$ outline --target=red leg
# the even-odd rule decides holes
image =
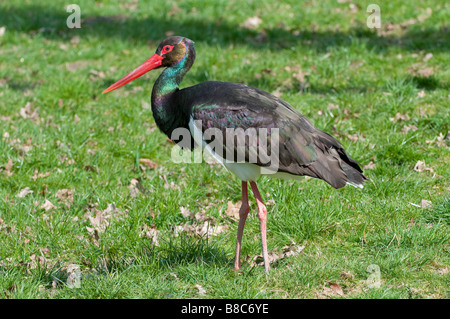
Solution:
[[[264,204],[256,184],[255,182],[250,182],[251,187],[257,202],[258,210],[258,217],[260,221],[261,231],[261,236],[263,256],[264,260],[265,272],[268,273],[269,271],[269,261],[267,247],[267,237],[266,233],[267,215],[267,210]]]
[[[237,235],[236,249],[235,264],[235,270],[239,270],[241,266],[240,260],[241,250],[241,245],[243,234],[245,224],[249,211],[248,195],[248,191],[247,182],[243,181],[242,182],[242,204],[239,211],[239,218],[240,216]]]

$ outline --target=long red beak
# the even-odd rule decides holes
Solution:
[[[103,94],[114,90],[128,83],[141,76],[149,71],[158,67],[162,64],[163,57],[155,53],[155,54],[142,64],[134,70],[118,81],[106,89],[102,92]]]

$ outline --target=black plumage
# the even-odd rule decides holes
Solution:
[[[283,175],[285,177],[309,176],[321,179],[336,188],[341,188],[348,183],[361,187],[366,179],[356,161],[351,158],[335,138],[313,126],[309,120],[285,101],[259,89],[242,84],[214,81],[206,82],[180,90],[179,86],[182,80],[193,64],[195,59],[194,41],[181,37],[169,37],[160,43],[154,55],[133,71],[106,89],[103,93],[114,90],[153,69],[165,68],[155,83],[151,96],[153,117],[160,130],[182,147],[192,148],[195,142],[212,149],[210,145],[215,144],[212,152],[221,163],[242,179],[242,200],[236,245],[235,270],[241,269],[240,254],[243,230],[250,207],[248,203],[248,181],[258,204],[258,216],[261,226],[261,236],[265,270],[269,272],[269,263],[266,238],[267,211],[255,181],[260,175],[259,170],[268,169],[276,177]],[[189,140],[173,138],[174,133],[178,129],[189,130]],[[273,154],[277,155],[275,169],[272,164]],[[202,136],[196,140],[197,132]],[[209,134],[211,130],[219,134]],[[267,134],[261,135],[261,130]]]

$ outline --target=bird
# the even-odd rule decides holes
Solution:
[[[250,210],[248,188],[249,183],[256,201],[260,226],[262,252],[265,272],[269,273],[270,268],[267,246],[267,209],[256,183],[260,176],[264,175],[274,178],[297,180],[304,176],[320,179],[337,189],[349,185],[362,188],[368,178],[364,175],[359,163],[349,156],[339,141],[329,134],[315,127],[306,117],[285,101],[267,92],[245,84],[219,81],[206,81],[187,88],[179,89],[180,83],[191,68],[196,57],[194,41],[182,36],[171,36],[162,41],[154,54],[139,66],[103,91],[108,93],[134,80],[153,69],[164,69],[154,83],[151,96],[151,108],[156,125],[170,139],[184,149],[204,148],[222,165],[241,180],[242,203],[239,210],[239,217],[234,264],[235,271],[241,270],[241,249],[245,223]],[[189,134],[188,138],[183,134],[179,135],[180,130]]]

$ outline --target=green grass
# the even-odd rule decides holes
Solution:
[[[379,1],[383,26],[379,32],[366,27],[368,1],[340,3],[336,1],[219,1],[212,7],[208,1],[139,1],[135,9],[132,1],[81,1],[82,29],[67,29],[64,1],[41,1],[37,4],[23,0],[0,4],[0,27],[5,27],[0,46],[0,298],[352,298],[449,298],[450,153],[448,136],[450,114],[450,37],[449,33],[450,7],[443,1]],[[112,93],[101,96],[101,91],[148,58],[169,32],[194,39],[198,59],[182,84],[183,88],[207,80],[240,82],[278,93],[319,127],[333,134],[362,166],[373,162],[377,167],[364,171],[371,180],[362,191],[349,187],[336,191],[322,181],[309,179],[297,183],[263,178],[258,185],[266,200],[272,199],[275,204],[268,206],[268,250],[281,252],[282,247],[293,242],[305,246],[303,253],[280,260],[266,277],[263,267],[251,267],[251,260],[260,253],[259,228],[254,201],[243,239],[243,273],[234,273],[233,264],[237,223],[226,216],[227,203],[240,201],[240,181],[215,164],[175,164],[169,159],[173,145],[157,129],[148,106],[151,88],[160,71],[155,71]],[[216,236],[189,237],[189,232],[174,234],[177,226],[202,224],[181,214],[180,206],[212,217],[212,224],[230,227]],[[103,231],[93,232],[89,217],[100,216],[113,202],[116,208]],[[67,265],[77,264],[83,274],[80,289],[67,286]],[[368,288],[369,266],[380,266],[380,288]],[[255,30],[242,27],[246,19],[258,15],[263,21]],[[138,163],[144,157],[159,164],[154,170],[143,170]],[[129,185],[137,178],[144,191],[135,196]],[[158,230],[157,246],[144,230]],[[58,191],[69,188],[73,197],[64,200]],[[425,162],[427,170],[413,170],[419,160]],[[16,197],[27,186],[34,192],[24,197]],[[47,211],[42,206],[46,199],[56,207]],[[341,287],[343,294],[334,293],[331,287]],[[431,201],[430,207],[422,207],[422,200]],[[206,289],[206,295],[200,294],[197,284]],[[420,75],[428,67],[433,74]]]

